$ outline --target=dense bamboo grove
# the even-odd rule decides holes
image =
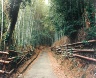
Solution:
[[[58,40],[63,36],[67,36],[74,41],[78,34],[78,30],[82,29],[82,27],[87,34],[85,40],[94,39],[96,39],[96,28],[95,24],[96,16],[95,10],[96,12],[96,1],[94,0],[47,0],[18,0],[20,1],[14,0],[3,0],[0,2],[0,26],[1,40],[0,38],[1,45],[1,49],[5,49],[7,45],[8,46],[14,47],[18,46],[27,47],[25,46],[31,45],[35,47],[41,45],[51,45],[54,41]],[[3,1],[3,9],[2,6],[2,2]],[[2,24],[2,20],[3,18],[3,23]],[[2,9],[4,10],[2,13]],[[3,13],[3,17],[2,16]]]

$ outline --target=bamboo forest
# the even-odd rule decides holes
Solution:
[[[96,78],[96,0],[0,0],[0,78]]]

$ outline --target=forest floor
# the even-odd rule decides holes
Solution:
[[[83,61],[80,59],[75,58],[71,59],[66,59],[62,58],[62,55],[57,55],[53,52],[51,51],[49,47],[45,47],[43,48],[39,51],[39,55],[30,65],[23,74],[19,74],[21,75],[17,78],[96,78],[96,64],[92,63],[88,64],[88,63],[85,62],[87,61]],[[19,70],[23,69],[22,68],[22,66],[21,66]],[[28,63],[24,64],[26,66],[27,64]]]
[[[92,62],[88,62],[88,61],[77,58],[63,58],[61,54],[57,55],[56,53],[51,51],[50,47],[41,46],[41,48],[39,47],[40,49],[36,51],[37,55],[38,53],[39,55],[29,66],[23,74],[19,74],[21,75],[17,78],[96,78],[96,63]],[[65,43],[69,43],[69,41],[65,36],[64,40],[63,37],[61,40],[54,43],[53,46],[56,45],[54,46],[59,46],[61,44],[65,41]],[[24,66],[21,66],[19,69],[20,72],[25,65],[26,67],[27,65],[28,61],[27,63],[23,64]],[[34,59],[32,58],[33,59],[28,59],[30,60]]]
[[[96,62],[93,62],[86,60],[78,58],[65,58],[61,55],[63,54],[59,54],[59,55],[54,52],[51,52],[53,56],[56,60],[59,65],[62,66],[60,68],[63,72],[65,74],[66,78],[96,78]],[[58,46],[70,43],[70,42],[69,38],[65,37],[62,37],[62,38],[54,43],[53,46]]]
[[[38,56],[41,50],[39,49],[35,49],[34,54],[27,60],[23,63],[17,68],[16,69],[15,73],[14,71],[10,78],[18,78],[20,77],[18,76],[22,76],[22,73],[25,72],[30,65]],[[19,78],[23,78],[24,77],[21,77]]]

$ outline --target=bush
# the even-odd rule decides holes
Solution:
[[[92,27],[86,30],[87,34],[86,38],[87,40],[96,39],[96,26]]]

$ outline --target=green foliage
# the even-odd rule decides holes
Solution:
[[[15,46],[14,45],[10,45],[9,49],[11,50],[15,50]]]
[[[88,41],[84,40],[82,41],[84,45],[89,45]]]
[[[87,34],[86,38],[87,40],[96,39],[96,26],[92,27],[86,30]]]
[[[74,30],[73,26],[72,25],[68,25],[70,26],[65,27],[65,33],[64,34],[68,36],[69,36],[73,35],[71,34],[74,33],[78,30]]]
[[[31,5],[31,0],[22,0],[22,5],[24,9],[27,5]]]
[[[73,37],[73,34],[76,34],[80,28],[81,28],[86,25],[84,24],[86,23],[85,21],[86,19],[89,20],[91,26],[93,27],[95,24],[95,17],[94,13],[95,15],[94,0],[52,0],[51,5],[51,10],[50,8],[51,14],[52,14],[50,18],[55,27],[56,31],[58,31],[63,30],[64,34],[68,36]]]
[[[20,58],[21,57],[16,56],[14,60],[12,61],[16,63],[17,63]]]
[[[15,33],[14,38],[15,36],[18,44],[18,45],[23,46],[30,44],[31,45],[35,46],[44,45],[48,44],[49,46],[52,42],[53,37],[54,39],[54,35],[53,31],[54,33],[54,28],[52,22],[48,19],[47,18],[49,12],[47,11],[50,9],[41,2],[45,2],[42,0],[37,0],[39,1],[35,0],[31,0],[30,6],[29,7],[28,2],[29,1],[25,2],[25,0],[24,0],[21,6],[19,7],[21,7],[19,11],[16,29],[15,28]],[[42,4],[44,5],[41,5]]]
[[[33,38],[32,36],[32,42],[31,40],[32,45],[36,46],[37,45],[51,45],[52,44],[52,40],[53,36],[50,32],[49,33],[47,29],[46,31],[42,30],[44,31],[38,31],[40,32],[36,34],[36,30],[35,32],[34,30],[35,33],[32,34]]]
[[[96,32],[95,21],[95,9],[93,3],[94,5],[94,0],[51,0],[50,6],[45,6],[43,0],[9,0],[10,6],[9,15],[11,19],[11,21],[15,21],[12,23],[14,23],[11,28],[13,29],[9,31],[9,32],[14,30],[15,27],[15,32],[14,38],[16,38],[16,39],[15,43],[23,46],[28,44],[39,45],[43,45],[48,44],[50,45],[54,39],[54,34],[56,31],[58,36],[58,33],[61,37],[62,35],[62,33],[67,36],[75,38],[78,31],[78,30],[84,26],[85,26],[86,21],[87,19],[90,23],[91,28],[86,31],[88,33],[87,35],[87,39],[96,39],[96,35],[95,30]],[[4,13],[4,32],[3,40],[7,42],[9,40],[7,40],[10,34],[6,32],[6,31],[8,24],[6,24],[6,21],[8,21]],[[1,19],[3,19],[0,17],[0,27],[1,25]],[[1,17],[1,6],[0,8],[0,15]],[[11,45],[11,49],[14,49],[13,45],[12,47]],[[20,15],[18,17],[18,21],[17,19],[17,15]],[[17,22],[16,26],[15,26],[16,20]],[[20,4],[21,2],[21,6]],[[14,33],[13,31],[12,33]],[[10,39],[12,39],[11,37]],[[19,14],[18,13],[19,11]],[[14,28],[13,27],[14,25]]]
[[[52,21],[55,26],[55,27],[57,31],[64,30],[64,34],[70,36],[72,36],[73,33],[77,33],[75,32],[83,26],[83,19],[82,15],[84,11],[83,8],[84,10],[84,1],[80,0],[75,1],[77,0],[58,0],[60,1],[56,0],[52,0],[52,5],[51,12],[53,12],[54,13],[52,17],[51,18]]]
[[[86,0],[88,1],[84,0],[87,2],[85,2],[85,6],[88,18],[87,16],[87,19],[89,19],[91,27],[93,27],[95,24],[95,9],[94,0]]]

